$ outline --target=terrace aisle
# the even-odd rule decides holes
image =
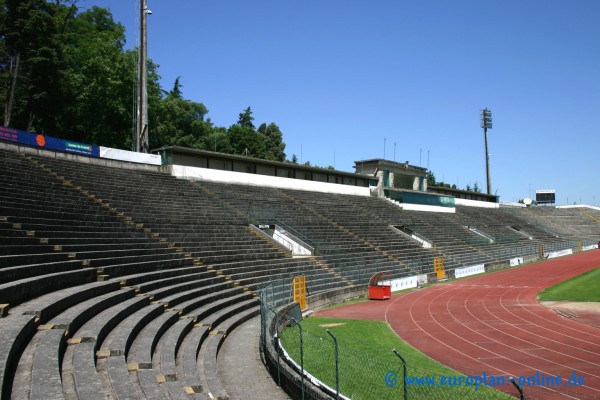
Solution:
[[[219,353],[217,365],[219,377],[231,399],[253,399],[288,400],[289,398],[276,384],[267,371],[260,358],[259,351],[260,315],[241,325],[228,337]]]

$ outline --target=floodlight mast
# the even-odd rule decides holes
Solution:
[[[481,126],[484,130],[485,151],[486,161],[486,166],[487,188],[487,194],[492,194],[491,179],[490,173],[489,158],[488,141],[487,130],[492,128],[492,115],[491,111],[486,108],[481,111]]]
[[[148,115],[147,84],[147,15],[152,13],[147,7],[147,0],[140,0],[140,40],[138,66],[138,79],[137,98],[135,148],[137,152],[149,153]]]

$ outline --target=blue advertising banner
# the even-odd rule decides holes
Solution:
[[[9,141],[31,146],[41,148],[85,155],[93,157],[99,157],[100,153],[98,146],[91,145],[52,137],[4,127],[0,127],[0,140]]]

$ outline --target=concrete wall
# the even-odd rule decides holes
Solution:
[[[362,196],[370,196],[370,191],[368,187],[362,187],[340,184],[336,184],[285,178],[281,177],[260,175],[229,171],[217,170],[202,168],[173,165],[169,167],[172,174],[179,178],[202,181],[249,185],[254,186],[310,191],[328,193]]]
[[[455,205],[459,206],[458,205],[470,207],[491,208],[499,208],[500,204],[499,203],[495,203],[482,201],[471,200],[458,198],[455,198]]]
[[[45,157],[79,162],[87,164],[105,166],[126,169],[142,170],[156,172],[165,172],[162,166],[158,165],[142,164],[135,162],[122,161],[104,158],[90,157],[69,153],[60,152],[16,144],[0,141],[0,148],[25,154],[30,154]]]
[[[366,285],[363,287],[357,287],[337,289],[308,296],[307,301],[308,307],[315,311],[334,306],[344,302],[361,298],[366,298],[368,294],[368,289]]]
[[[586,204],[580,204],[578,205],[566,205],[556,206],[556,208],[587,208],[592,209],[598,211],[600,211],[600,207],[588,205]]]

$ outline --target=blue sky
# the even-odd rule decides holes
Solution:
[[[440,180],[463,187],[476,183],[485,191],[485,159],[483,133],[478,119],[481,108],[492,109],[494,127],[489,133],[492,190],[508,202],[535,195],[535,189],[557,189],[557,203],[584,203],[600,205],[600,174],[597,166],[600,147],[600,1],[594,0],[412,0],[307,0],[301,1],[147,0],[152,13],[148,20],[148,56],[159,64],[163,87],[169,90],[180,75],[185,98],[204,103],[214,124],[229,127],[246,107],[251,106],[256,124],[275,122],[283,132],[288,159],[294,153],[305,162],[353,172],[354,160],[377,158],[386,158],[430,168]],[[97,5],[111,9],[114,18],[127,28],[127,48],[137,45],[137,0],[82,0],[77,4],[83,8]]]

